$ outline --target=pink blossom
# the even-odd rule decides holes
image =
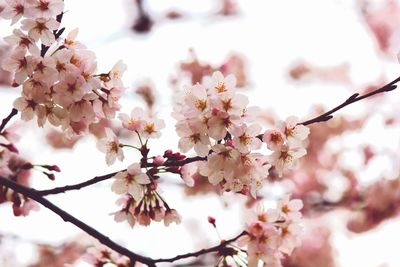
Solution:
[[[288,169],[292,169],[296,167],[297,161],[300,158],[307,154],[305,149],[304,148],[292,149],[287,146],[282,146],[281,150],[277,151],[274,152],[270,157],[270,161],[271,163],[275,168],[277,172],[279,177],[282,177],[284,171]]]
[[[30,4],[26,10],[26,13],[27,17],[36,18],[48,18],[55,17],[63,12],[64,6],[64,2],[61,0],[27,0]]]
[[[120,60],[113,66],[111,70],[108,74],[109,80],[105,82],[105,84],[108,88],[115,87],[119,87],[123,86],[121,79],[124,72],[126,71],[127,67],[122,61],[123,60]]]
[[[209,77],[205,77],[204,81],[205,87],[209,89],[212,95],[213,94],[219,94],[223,93],[230,92],[235,89],[236,84],[236,80],[235,76],[231,75],[226,76],[225,78],[222,73],[218,71],[214,72],[211,78]]]
[[[124,159],[124,155],[118,139],[116,135],[113,133],[111,129],[107,128],[106,131],[106,137],[98,141],[97,146],[98,149],[103,152],[106,153],[106,163],[109,165],[113,164],[117,158],[121,161]]]
[[[16,49],[10,56],[10,57],[4,60],[2,64],[2,68],[5,70],[15,74],[14,78],[15,78],[16,83],[21,84],[25,81],[28,76],[28,60],[26,56],[26,50],[22,49]]]
[[[205,156],[209,154],[210,148],[210,141],[208,136],[200,131],[196,125],[191,126],[187,124],[183,124],[176,125],[176,130],[178,134],[181,138],[180,138],[178,146],[181,152],[187,153],[190,149],[194,148],[196,154],[200,156]]]
[[[231,132],[233,136],[234,136],[233,141],[235,148],[241,152],[242,153],[247,153],[249,152],[260,148],[262,144],[261,140],[257,137],[260,131],[261,131],[261,127],[258,124],[254,124],[249,126],[244,125],[236,127],[233,127],[232,131]]]
[[[198,171],[198,163],[194,162],[193,163],[185,164],[185,165],[181,167],[181,169],[180,173],[183,180],[187,186],[192,187],[194,186],[194,181],[193,177]],[[217,184],[219,182],[218,180]]]
[[[70,49],[84,49],[86,48],[83,44],[78,41],[76,41],[76,38],[78,34],[79,30],[80,29],[76,28],[75,29],[68,33],[67,37],[64,40],[64,46]]]
[[[24,33],[19,29],[13,29],[13,34],[4,38],[4,39],[8,44],[17,46],[17,48],[27,49],[33,55],[39,55],[39,49],[37,45],[33,39]]]
[[[130,116],[124,113],[120,113],[118,117],[121,121],[124,128],[131,131],[135,131],[139,132],[143,130],[145,122],[145,118],[144,111],[142,108],[134,108],[131,112]]]
[[[165,128],[165,124],[163,120],[155,118],[146,118],[143,126],[143,130],[140,132],[141,136],[145,139],[154,138],[158,138],[162,135],[161,134],[160,130],[164,128]]]
[[[26,9],[28,6],[28,2],[24,0],[6,0],[6,5],[4,9],[0,14],[0,16],[6,19],[11,19],[11,24],[15,24],[24,14],[25,16]]]
[[[299,124],[299,119],[296,117],[292,116],[287,118],[285,122],[281,122],[280,124],[280,128],[285,134],[288,142],[290,146],[301,146],[301,142],[305,140],[308,136],[310,131],[309,132],[309,128],[303,125]]]
[[[143,185],[149,184],[150,180],[148,176],[141,171],[140,164],[134,163],[129,166],[126,171],[120,172],[115,176],[115,180],[112,186],[112,191],[118,194],[122,194],[129,193],[136,201],[140,201],[143,195]]]
[[[181,217],[175,209],[167,209],[165,213],[164,222],[165,226],[169,226],[172,223],[180,224],[181,220]]]
[[[299,199],[294,199],[290,200],[290,196],[286,195],[278,204],[278,210],[284,214],[288,219],[293,220],[297,220],[301,218],[301,214],[300,211],[303,207],[303,202]]]
[[[43,18],[39,18],[37,19],[26,19],[21,22],[22,24],[21,29],[27,31],[28,31],[28,35],[34,40],[39,42],[39,38],[43,44],[49,46],[56,41],[53,32],[53,31],[58,29],[59,25],[59,22],[52,18],[47,19]]]
[[[17,110],[21,112],[21,119],[25,121],[27,121],[31,120],[34,116],[35,109],[37,108],[37,104],[35,101],[28,97],[20,97],[15,100],[13,105]]]

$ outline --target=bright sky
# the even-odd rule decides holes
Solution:
[[[149,144],[154,151],[163,151],[169,148],[175,149],[177,142],[174,132],[174,121],[170,118],[172,93],[168,83],[169,79],[177,71],[177,62],[187,58],[189,48],[194,48],[200,59],[218,64],[232,51],[243,53],[248,60],[251,85],[246,89],[252,105],[274,109],[279,116],[284,117],[289,115],[306,116],[312,104],[322,104],[328,107],[335,106],[358,88],[385,75],[389,78],[397,77],[399,68],[394,57],[384,60],[377,56],[375,43],[354,7],[356,1],[340,0],[319,0],[239,1],[241,12],[240,16],[222,19],[211,15],[211,10],[215,9],[214,1],[176,0],[151,0],[148,7],[156,13],[157,23],[149,35],[139,36],[129,31],[134,8],[129,0],[117,1],[95,0],[68,0],[63,24],[70,30],[79,26],[79,39],[97,54],[99,70],[106,71],[121,58],[129,66],[124,78],[125,85],[130,86],[145,78],[151,78],[158,91],[157,111],[166,121],[167,127],[160,141]],[[93,187],[63,195],[49,197],[50,200],[131,249],[151,256],[164,257],[206,246],[217,242],[217,236],[207,222],[207,215],[216,216],[222,237],[228,238],[236,234],[243,223],[243,199],[227,194],[220,198],[208,195],[201,198],[184,198],[178,194],[176,185],[163,186],[164,195],[174,208],[178,209],[184,219],[181,225],[167,228],[159,224],[131,229],[127,225],[115,223],[109,213],[116,210],[115,202],[116,196],[110,191],[110,182],[104,182]],[[95,176],[117,170],[135,161],[136,157],[133,152],[123,163],[107,168],[103,155],[96,148],[94,138],[87,138],[72,151],[55,151],[47,147],[43,148],[44,130],[29,128],[23,135],[19,147],[23,155],[38,163],[55,163],[63,170],[54,183],[35,173],[34,186],[38,188],[46,188],[79,182]],[[400,233],[399,222],[394,220],[386,223],[369,233],[355,236],[345,232],[342,216],[327,216],[326,221],[334,227],[333,240],[338,252],[339,267],[359,266],[368,267],[400,267],[400,257],[397,244]],[[57,243],[81,233],[74,226],[64,223],[56,216],[43,208],[26,218],[13,218],[10,207],[2,205],[0,209],[0,232],[13,233],[30,240]],[[287,68],[299,58],[320,66],[338,65],[344,62],[349,62],[353,87],[336,84],[324,85],[320,83],[305,84],[287,83]],[[0,118],[9,113],[13,101],[19,93],[19,89],[1,91],[0,104]],[[163,12],[172,7],[192,15],[181,20],[167,21],[161,17]],[[392,132],[384,139],[371,139],[389,147],[399,143],[398,132]],[[140,102],[127,97],[123,104],[123,111],[128,112]],[[11,34],[11,29],[4,21],[0,21],[0,37]],[[357,105],[341,112],[347,114],[363,111],[363,105]],[[372,130],[362,135],[365,140],[386,132]],[[23,246],[15,251],[29,256],[29,247]],[[177,177],[172,176],[165,178],[176,182]],[[392,97],[393,104],[400,99]]]

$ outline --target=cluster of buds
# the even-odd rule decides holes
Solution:
[[[29,186],[31,173],[31,169],[33,168],[32,164],[23,159],[18,153],[11,151],[4,147],[0,146],[0,176],[6,178],[10,179],[22,185]],[[0,186],[0,203],[11,202],[12,204],[13,212],[15,216],[27,216],[31,210],[37,210],[39,206],[38,207],[37,203],[26,197],[4,186]]]
[[[220,185],[223,190],[250,194],[255,197],[263,182],[268,175],[268,171],[271,166],[278,170],[279,175],[282,176],[283,171],[293,167],[299,158],[305,155],[306,151],[302,146],[309,132],[308,128],[293,122],[293,117],[284,123],[285,127],[280,135],[272,134],[268,131],[261,135],[261,126],[255,123],[257,109],[253,107],[248,107],[248,101],[247,97],[236,92],[236,78],[232,75],[225,77],[219,72],[215,72],[211,77],[206,77],[203,83],[187,87],[176,107],[173,115],[177,119],[176,130],[180,138],[179,143],[179,149],[185,153],[193,149],[198,156],[207,157],[206,161],[199,165],[200,174],[208,178],[209,182],[214,185]],[[263,155],[257,151],[261,149],[263,141],[267,144],[268,149],[272,151],[272,155]],[[275,137],[281,138],[281,143],[275,145]]]
[[[261,208],[259,209],[256,220],[247,225],[247,234],[238,240],[238,244],[242,247],[246,247],[248,256],[248,267],[258,267],[261,260],[264,264],[264,266],[281,267],[281,260],[285,254],[290,255],[295,247],[299,246],[301,242],[300,234],[304,231],[300,224],[301,215],[300,211],[303,206],[302,200],[296,199],[290,200],[288,195],[278,203],[277,209],[269,209],[265,211]]]
[[[125,194],[124,196],[117,200],[117,205],[123,206],[120,210],[114,213],[114,219],[118,222],[127,221],[132,228],[136,223],[146,226],[150,225],[151,221],[159,222],[163,221],[165,226],[169,226],[173,222],[177,224],[181,222],[180,216],[175,209],[171,209],[165,201],[159,194],[157,191],[150,186],[148,186],[144,195],[141,199],[137,201],[133,196],[129,194]]]
[[[65,29],[59,27],[63,14],[64,2],[60,0],[31,0],[27,1],[15,0],[10,0],[5,3],[4,9],[0,13],[3,18],[11,19],[13,25],[23,18],[19,29],[14,29],[12,36],[5,37],[5,41],[14,48],[9,57],[3,61],[2,68],[14,74],[14,86],[22,85],[22,94],[14,103],[14,107],[21,112],[21,118],[27,121],[31,120],[36,116],[38,125],[42,126],[48,121],[53,125],[71,133],[80,133],[88,130],[91,125],[97,123],[102,119],[110,119],[115,117],[115,113],[120,107],[118,101],[124,89],[120,78],[127,67],[120,61],[106,74],[96,74],[97,64],[95,54],[87,49],[84,45],[75,40],[79,31],[73,30],[64,38],[60,38]]]

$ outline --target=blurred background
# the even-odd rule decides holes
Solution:
[[[167,125],[160,140],[150,142],[149,146],[154,153],[161,153],[167,149],[177,150],[177,139],[171,114],[175,97],[185,84],[201,82],[202,78],[216,70],[237,75],[239,91],[249,96],[250,104],[261,107],[260,123],[266,127],[293,114],[305,120],[337,105],[356,92],[366,93],[393,80],[400,75],[397,53],[400,49],[400,0],[299,0],[261,1],[227,0],[126,0],[115,1],[95,0],[67,0],[62,25],[69,31],[79,27],[78,39],[97,55],[99,73],[106,72],[121,58],[129,67],[122,78],[127,89],[122,99],[122,111],[127,113],[136,106],[146,107],[165,120]],[[400,263],[397,242],[400,235],[400,146],[400,93],[396,90],[350,106],[338,112],[333,120],[312,126],[307,155],[300,166],[281,180],[271,178],[259,194],[266,207],[271,206],[286,192],[304,200],[305,232],[303,244],[283,265],[287,267],[399,267]],[[163,196],[182,216],[182,224],[168,227],[155,223],[148,227],[136,225],[132,230],[128,224],[115,222],[111,213],[117,211],[116,196],[110,191],[111,180],[81,190],[48,197],[54,203],[133,251],[155,257],[167,257],[216,244],[220,239],[206,219],[209,215],[215,217],[221,238],[230,238],[241,231],[255,201],[228,193],[219,196],[211,187],[201,184],[188,189],[178,176],[164,175],[160,186]],[[25,218],[14,217],[9,203],[0,205],[0,266],[62,266],[67,263],[77,266],[88,266],[80,257],[93,241],[74,226],[63,222],[60,218],[43,208]],[[102,153],[97,150],[94,135],[69,139],[50,127],[38,128],[34,122],[19,122],[16,126],[21,137],[18,146],[21,154],[31,162],[58,165],[62,171],[53,183],[38,173],[32,173],[32,187],[42,189],[76,183],[123,168],[139,159],[137,154],[128,151],[124,162],[107,167]],[[21,89],[12,87],[9,73],[0,72],[0,118],[7,116]],[[7,21],[0,20],[0,63],[10,50],[1,39],[13,32]],[[201,259],[189,259],[180,266],[212,266],[212,256]]]

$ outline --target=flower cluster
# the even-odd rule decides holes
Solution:
[[[169,226],[173,222],[177,224],[181,223],[181,217],[175,209],[171,209],[165,201],[159,194],[158,192],[150,187],[146,187],[146,191],[145,195],[141,199],[137,200],[130,194],[126,194],[117,200],[117,205],[123,206],[120,210],[114,213],[114,219],[118,222],[127,221],[132,228],[136,223],[146,226],[150,225],[151,221],[159,222],[163,221],[165,226]]]
[[[284,169],[290,169],[294,167],[297,161],[297,159],[303,156],[307,153],[303,146],[303,141],[308,137],[309,133],[309,128],[303,125],[298,124],[298,119],[293,116],[288,118],[287,118],[285,122],[278,122],[276,129],[268,130],[264,133],[262,139],[267,145],[268,149],[272,150],[273,154],[269,158],[270,162],[275,168],[280,178],[283,174]]]
[[[85,48],[85,46],[76,40],[78,30],[73,30],[64,39],[60,37],[66,28],[60,28],[60,24],[63,14],[64,2],[60,0],[7,0],[4,9],[0,13],[3,18],[10,19],[13,25],[22,18],[20,28],[14,30],[11,36],[5,37],[5,41],[14,48],[9,57],[3,61],[2,68],[14,74],[14,86],[22,85],[22,94],[14,103],[14,107],[21,112],[21,118],[27,121],[33,119],[36,115],[38,125],[42,126],[48,121],[53,125],[61,128],[72,133],[80,133],[88,130],[90,126],[102,119],[109,119],[115,117],[115,113],[120,107],[118,101],[124,89],[120,78],[127,67],[120,61],[106,74],[96,74],[97,65],[95,54]]]
[[[146,140],[152,138],[160,138],[161,134],[160,130],[165,128],[165,124],[163,120],[153,117],[146,115],[142,108],[134,108],[131,112],[130,116],[124,113],[119,114],[119,118],[121,121],[124,128],[130,131],[136,132],[139,137],[143,140],[144,139]]]
[[[130,116],[124,113],[120,113],[118,116],[122,123],[123,128],[129,131],[136,133],[140,141],[140,148],[136,147],[139,150],[145,148],[149,138],[159,138],[161,134],[160,130],[164,128],[165,124],[163,120],[153,117],[147,116],[142,108],[134,108],[131,113]],[[111,129],[106,128],[105,130],[106,136],[100,140],[97,144],[98,149],[106,154],[106,162],[109,166],[114,163],[116,159],[122,161],[124,158],[123,150],[121,149],[125,146],[134,147],[129,145],[120,144],[118,138]],[[146,151],[140,151],[143,153]]]
[[[300,211],[303,206],[302,200],[296,199],[290,200],[288,195],[278,203],[277,209],[269,209],[265,211],[261,208],[259,209],[256,220],[251,222],[247,227],[248,234],[242,237],[238,240],[238,244],[242,247],[247,247],[248,261],[248,267],[254,267],[258,266],[259,260],[263,262],[265,266],[277,267],[281,266],[281,260],[284,254],[290,255],[295,247],[299,246],[301,242],[300,235],[303,231],[300,223],[301,215]]]
[[[250,193],[254,197],[267,176],[269,168],[273,166],[278,170],[280,177],[285,169],[293,167],[297,159],[306,154],[305,150],[302,146],[302,141],[308,136],[308,128],[294,122],[291,117],[285,124],[283,128],[261,134],[261,126],[255,123],[255,118],[257,114],[257,109],[253,107],[248,107],[248,101],[247,97],[235,91],[236,78],[232,75],[225,77],[219,72],[215,72],[211,77],[207,77],[202,84],[197,84],[186,88],[181,100],[178,104],[173,115],[177,119],[176,130],[180,138],[179,147],[183,153],[193,149],[197,155],[207,157],[206,161],[199,166],[200,174],[207,177],[210,183],[214,185],[219,185],[226,191],[240,192],[246,194]],[[266,142],[269,149],[273,151],[270,157],[257,152],[262,146],[262,141]],[[275,137],[279,138],[279,145],[276,141]]]

